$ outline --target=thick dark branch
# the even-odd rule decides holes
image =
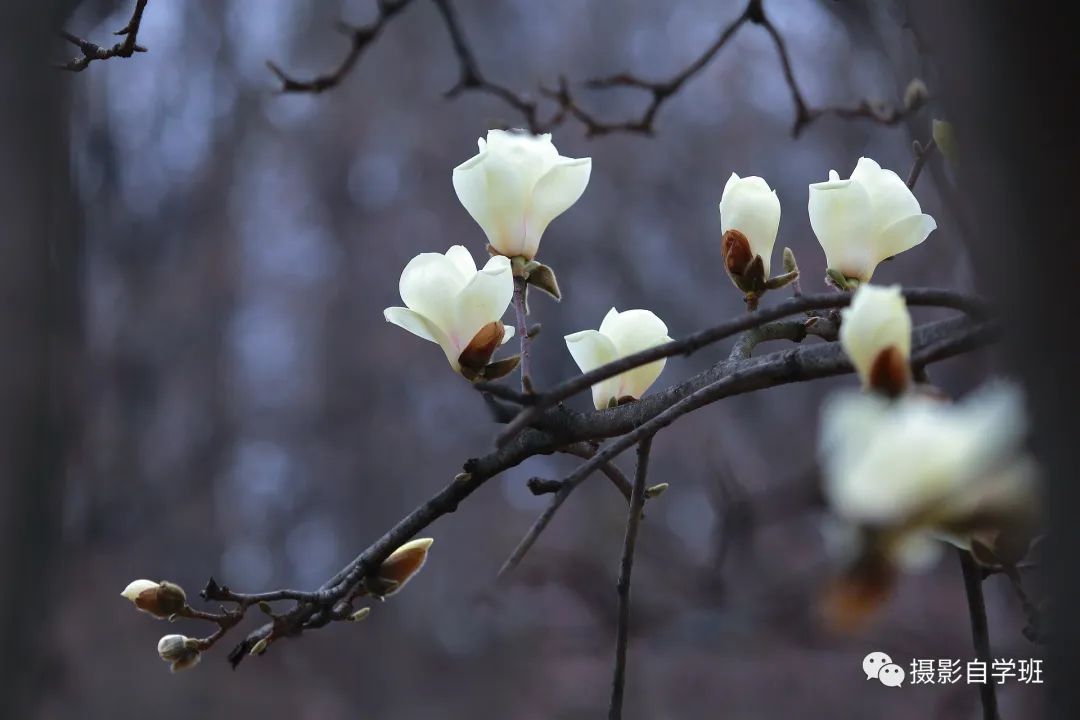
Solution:
[[[146,48],[137,44],[137,37],[148,0],[137,0],[133,13],[125,27],[114,34],[125,36],[123,40],[108,48],[103,47],[66,31],[61,31],[60,36],[80,49],[83,55],[55,67],[73,72],[80,72],[86,69],[92,61],[110,59],[114,57],[130,57],[137,52],[147,52]]]
[[[969,551],[958,550],[962,571],[976,657],[988,668],[992,665],[987,618],[982,589],[982,572]],[[987,682],[979,684],[979,690],[983,720],[998,720],[997,701],[995,687],[991,678],[987,678]]]
[[[678,386],[612,410],[598,411],[581,416],[557,409],[545,414],[549,421],[538,423],[554,433],[591,433],[595,438],[620,436],[559,482],[559,488],[548,507],[537,519],[500,570],[501,577],[508,574],[519,564],[573,490],[602,463],[609,462],[644,437],[652,435],[686,414],[727,397],[770,387],[851,372],[852,368],[842,349],[836,343],[783,351],[750,360],[723,362]],[[994,328],[992,323],[953,319],[920,326],[913,335],[913,363],[926,364],[928,351],[933,352],[936,360],[948,357],[991,341]]]
[[[345,599],[395,550],[443,515],[455,511],[460,503],[491,478],[533,456],[555,452],[573,443],[624,436],[593,456],[568,477],[564,488],[554,495],[555,506],[545,515],[553,516],[558,506],[586,473],[603,466],[626,447],[618,445],[633,436],[631,444],[643,438],[642,426],[654,431],[690,409],[681,402],[693,396],[689,404],[698,407],[724,397],[783,384],[850,372],[852,368],[841,348],[831,343],[788,350],[746,360],[725,360],[679,384],[642,400],[602,411],[576,412],[563,407],[550,408],[537,419],[536,428],[527,428],[489,454],[468,460],[455,480],[409,514],[329,580],[306,601],[299,602],[294,609],[251,633],[229,655],[235,666],[261,641],[293,636],[335,620],[334,606]],[[935,357],[946,357],[970,346],[972,334],[986,342],[988,324],[959,318],[921,326],[913,333],[914,362],[927,347],[936,348]],[[940,298],[947,307],[982,305],[969,298],[962,300],[946,292]],[[923,291],[925,299],[937,291]]]
[[[539,395],[500,433],[499,442],[506,442],[522,429],[529,426],[548,408],[604,380],[653,361],[677,355],[688,355],[705,346],[784,317],[804,312],[843,307],[850,303],[851,293],[822,293],[791,298],[773,307],[757,310],[688,336],[625,357],[570,379]],[[980,299],[946,290],[910,288],[903,291],[907,303],[913,306],[926,305],[954,308],[977,317],[986,315],[986,306]]]
[[[617,587],[618,601],[618,615],[612,687],[612,693],[609,706],[609,720],[621,720],[625,681],[626,658],[629,634],[631,579],[636,542],[645,500],[645,489],[652,438],[648,436],[641,440],[638,446],[638,456],[635,477],[628,514]]]
[[[413,1],[411,0],[378,0],[378,16],[371,24],[355,27],[341,23],[338,28],[350,38],[350,49],[337,68],[327,73],[305,80],[296,78],[286,73],[275,63],[268,61],[267,66],[277,77],[281,84],[280,92],[285,93],[319,93],[339,85],[357,63],[367,47],[373,43],[387,24]]]

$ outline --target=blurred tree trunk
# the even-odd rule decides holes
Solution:
[[[1076,477],[1077,403],[1080,398],[1080,368],[1074,341],[1080,256],[1076,214],[1078,201],[1076,97],[1079,76],[1074,24],[1066,16],[1066,5],[1045,6],[1033,3],[917,0],[915,25],[927,41],[941,72],[940,95],[956,128],[960,149],[957,179],[975,227],[970,250],[982,290],[1002,305],[1005,325],[1003,350],[1007,364],[1024,382],[1029,394],[1035,449],[1046,473],[1051,532],[1048,540],[1046,573],[1052,585],[1054,605],[1049,631],[1051,645],[1046,671],[1051,687],[1051,717],[1080,718],[1080,695],[1073,674],[1078,664],[1080,633],[1080,574],[1073,559],[1080,544],[1080,480]],[[998,637],[1016,630],[997,629]]]
[[[0,575],[5,589],[0,595],[0,667],[7,717],[32,717],[34,700],[47,653],[54,645],[48,618],[56,604],[75,600],[53,577],[62,508],[62,483],[77,428],[77,411],[72,399],[79,367],[76,361],[79,344],[78,277],[79,256],[76,223],[68,170],[68,121],[67,90],[72,80],[49,67],[60,50],[54,38],[59,3],[0,2],[0,46],[5,56],[0,64],[0,84],[6,96],[0,107],[0,408]]]

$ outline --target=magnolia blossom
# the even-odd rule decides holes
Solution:
[[[1025,424],[1020,393],[1012,386],[996,385],[955,406],[914,394],[892,402],[872,395],[845,393],[831,400],[824,409],[820,441],[826,496],[834,512],[845,521],[876,534],[885,546],[879,549],[902,564],[917,564],[933,556],[926,551],[930,537],[943,535],[965,547],[975,536],[986,537],[1030,516],[1033,505],[1033,475],[1031,463],[1021,452]]]
[[[179,634],[171,634],[162,637],[159,641],[157,648],[161,659],[170,663],[172,672],[176,672],[193,667],[199,663],[201,656],[199,649],[199,641]]]
[[[598,330],[585,330],[565,336],[567,347],[576,363],[584,373],[623,357],[670,341],[667,326],[651,311],[639,309],[625,311],[620,313],[613,307],[605,317]],[[606,408],[627,398],[638,399],[655,381],[663,370],[666,359],[661,359],[617,375],[592,386],[594,404],[597,409]]]
[[[719,206],[724,243],[725,260],[729,273],[740,272],[757,256],[761,257],[765,279],[769,278],[771,255],[777,235],[781,212],[781,206],[775,191],[771,189],[765,180],[756,176],[741,178],[733,172],[725,186]],[[738,235],[731,234],[730,231],[737,231]]]
[[[551,221],[575,203],[585,190],[591,171],[591,158],[574,159],[560,156],[549,134],[535,136],[521,131],[490,130],[487,137],[478,139],[479,153],[453,170],[453,185],[461,203],[483,230],[495,251],[508,257],[522,256],[530,260],[536,255],[541,236]]]
[[[842,346],[855,367],[864,387],[877,389],[891,395],[897,395],[906,388],[910,375],[908,363],[910,355],[912,321],[899,285],[885,287],[869,285],[861,285],[855,293],[850,307],[842,311],[842,322],[839,335]]]
[[[934,218],[922,213],[919,203],[905,183],[895,172],[883,169],[874,161],[865,157],[860,159],[850,178],[841,181],[836,171],[830,171],[829,181],[809,185],[808,209],[811,225],[827,257],[828,267],[848,279],[864,282],[869,281],[878,263],[920,244],[937,227]]]
[[[412,259],[403,270],[399,283],[400,296],[407,307],[391,307],[384,311],[385,319],[424,339],[439,344],[452,367],[458,372],[483,366],[499,344],[506,342],[515,333],[512,326],[503,326],[500,319],[509,305],[513,294],[513,279],[509,260],[502,256],[491,257],[482,270],[478,271],[471,255],[462,245],[450,247],[446,254],[424,253]]]

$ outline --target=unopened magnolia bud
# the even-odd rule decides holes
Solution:
[[[156,582],[140,579],[129,584],[120,595],[133,602],[138,609],[162,619],[167,619],[183,610],[187,603],[184,591],[179,585],[166,581]]]
[[[670,483],[661,483],[647,488],[645,491],[645,496],[650,499],[658,497],[668,489]]]
[[[920,78],[915,78],[910,81],[905,91],[904,100],[905,109],[913,110],[925,103],[929,96],[929,92],[925,83]]]
[[[373,589],[376,595],[383,596],[391,594],[399,590],[422,568],[426,561],[429,549],[433,542],[433,538],[421,538],[410,541],[396,550],[386,559],[377,572]]]
[[[179,634],[170,634],[162,637],[159,641],[157,649],[162,660],[171,663],[171,670],[174,672],[192,667],[197,664],[201,658],[198,641]]]
[[[364,607],[351,614],[348,619],[353,622],[358,622],[364,619],[369,615],[371,611],[370,607]]]
[[[950,122],[935,119],[932,123],[932,137],[946,159],[951,164],[955,165],[957,149],[954,128]]]

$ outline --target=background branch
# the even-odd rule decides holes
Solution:
[[[969,551],[958,549],[962,571],[976,657],[989,669],[992,664],[987,618],[982,589],[982,572]],[[995,686],[989,677],[986,682],[978,684],[983,720],[998,720],[997,702]]]
[[[55,67],[72,72],[80,72],[86,69],[90,63],[96,60],[106,60],[115,57],[130,57],[137,52],[147,52],[146,48],[137,44],[137,37],[141,24],[143,13],[147,4],[148,0],[136,0],[136,4],[128,23],[114,34],[125,36],[123,40],[108,48],[103,47],[66,31],[61,31],[60,36],[80,49],[83,55]]]

